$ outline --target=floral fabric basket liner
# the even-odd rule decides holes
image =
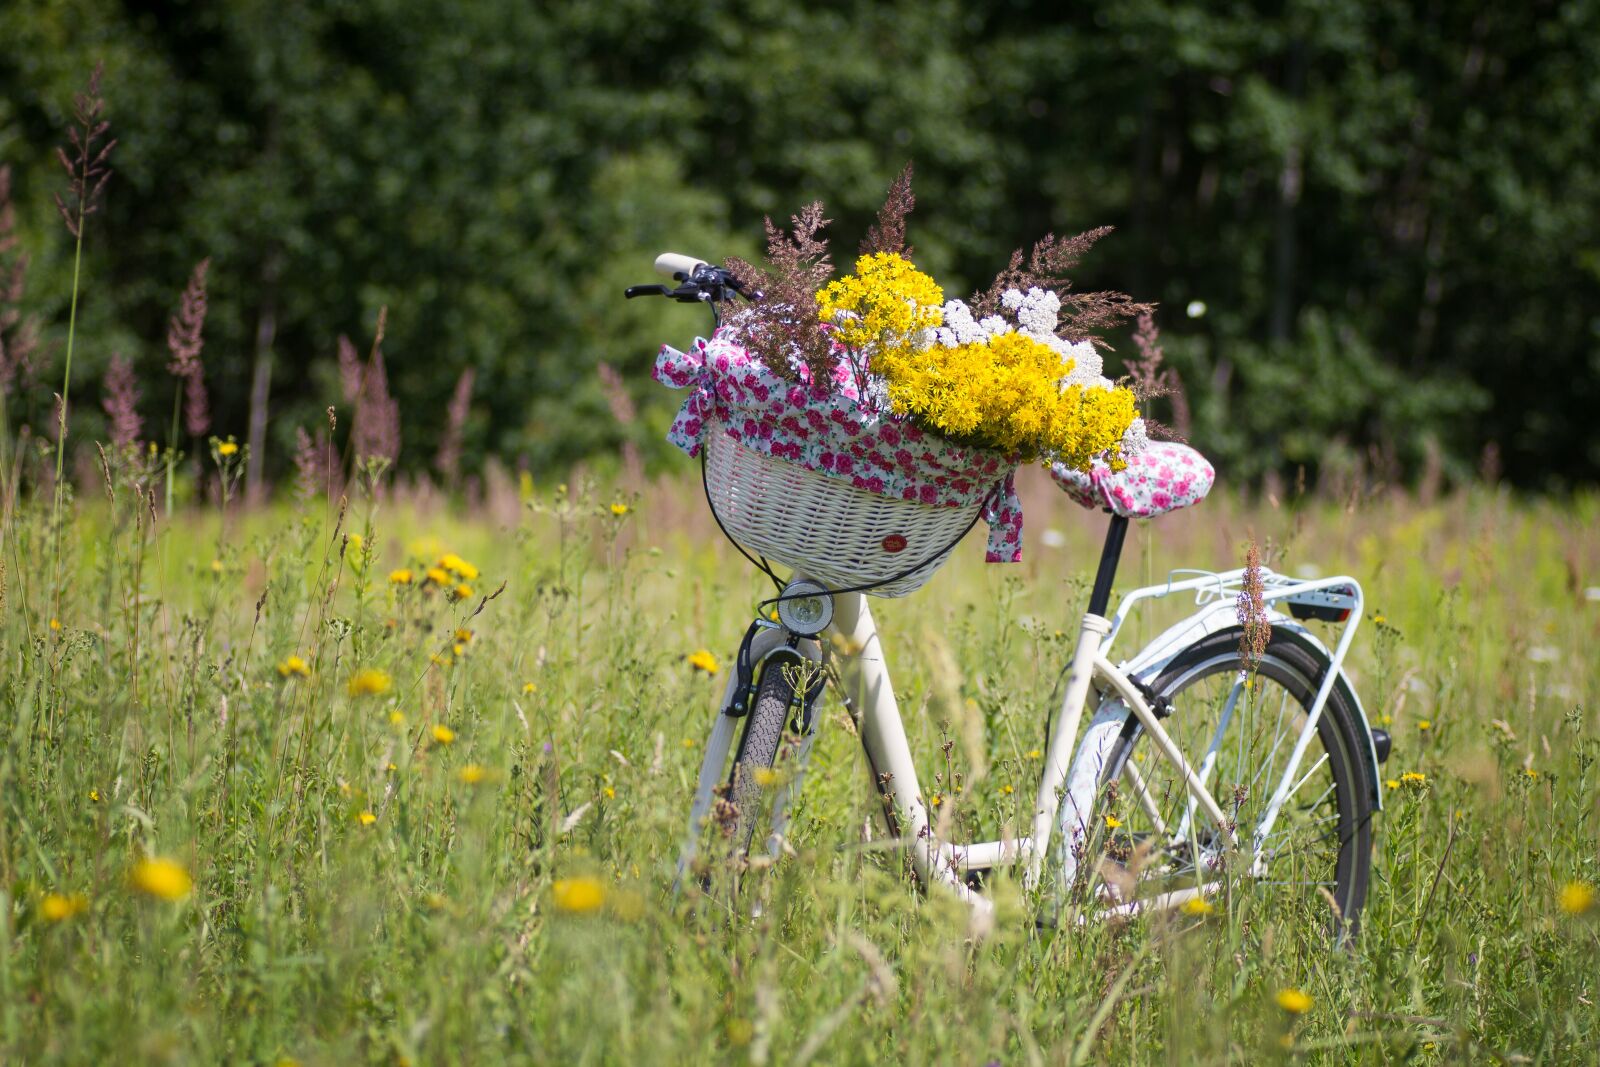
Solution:
[[[1014,486],[1016,458],[989,450],[962,447],[877,411],[861,400],[850,368],[841,360],[830,383],[811,383],[803,370],[800,382],[785,381],[741,345],[737,327],[722,327],[708,340],[698,337],[686,352],[663,345],[654,367],[653,378],[668,387],[692,390],[668,432],[668,439],[692,457],[700,454],[708,428],[720,424],[746,448],[827,475],[872,493],[931,506],[959,507],[983,501],[982,514],[990,529],[986,555],[987,562],[1019,562],[1021,557],[1022,511]]]

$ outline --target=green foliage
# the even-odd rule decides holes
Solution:
[[[1322,910],[1264,890],[1219,902],[1215,913],[1056,933],[1034,929],[1034,904],[1003,876],[994,887],[1000,922],[980,937],[955,901],[914,891],[896,853],[862,837],[873,808],[868,772],[844,715],[830,697],[786,860],[748,881],[767,904],[760,919],[732,920],[695,892],[668,892],[702,744],[722,682],[686,662],[702,646],[726,665],[751,609],[752,576],[698,510],[698,486],[688,479],[614,510],[618,497],[581,488],[493,502],[500,518],[467,521],[426,500],[201,513],[154,525],[133,491],[159,474],[160,461],[118,457],[105,495],[72,514],[64,587],[48,583],[49,501],[27,501],[5,517],[0,642],[0,1060],[43,1064],[118,1061],[193,1063],[799,1062],[1202,1062],[1295,1056],[1308,1062],[1583,1061],[1600,1041],[1600,910],[1568,917],[1558,904],[1564,883],[1600,884],[1596,700],[1600,692],[1584,590],[1600,577],[1595,501],[1519,507],[1486,492],[1425,511],[1398,499],[1356,513],[1316,504],[1294,513],[1213,499],[1203,527],[1172,520],[1172,550],[1133,530],[1125,585],[1174,565],[1223,565],[1239,553],[1228,529],[1295,541],[1292,560],[1363,576],[1374,608],[1353,650],[1352,671],[1370,716],[1395,734],[1363,937],[1349,954],[1326,945]],[[1046,713],[1088,580],[1061,561],[1091,559],[1093,530],[1058,496],[1029,518],[1064,535],[1021,568],[984,568],[970,544],[922,596],[876,605],[919,767],[959,829],[987,837],[1028,824]],[[128,876],[144,856],[172,857],[193,877],[192,893],[172,902],[135,889]],[[1284,988],[1310,995],[1310,1011],[1294,1019],[1274,1002]],[[425,574],[453,548],[459,559],[446,585]],[[243,452],[211,458],[235,476]]]
[[[338,335],[369,336],[379,306],[388,305],[390,373],[405,416],[402,468],[425,469],[445,428],[445,403],[462,368],[478,369],[467,467],[491,453],[543,470],[639,441],[655,450],[670,398],[644,381],[655,345],[706,328],[683,308],[623,305],[619,287],[648,278],[652,255],[670,247],[716,258],[755,250],[763,212],[783,216],[815,196],[830,203],[841,248],[851,247],[899,166],[914,158],[921,206],[910,232],[922,261],[956,291],[984,283],[1012,248],[1047,232],[1118,226],[1085,265],[1083,283],[1163,301],[1162,324],[1199,416],[1192,438],[1233,476],[1370,457],[1404,475],[1440,451],[1450,473],[1466,478],[1492,443],[1508,476],[1535,488],[1594,480],[1600,454],[1587,414],[1600,400],[1600,176],[1593,151],[1600,100],[1600,5],[1593,0],[1474,9],[1314,0],[1265,7],[1148,0],[1114,4],[750,3],[672,12],[648,3],[263,2],[127,5],[107,0],[17,0],[0,10],[0,160],[16,165],[22,224],[35,264],[28,297],[59,350],[71,261],[48,201],[60,181],[50,154],[88,69],[103,58],[118,150],[106,213],[89,229],[76,394],[87,399],[114,349],[135,356],[148,381],[160,376],[163,327],[193,262],[214,258],[208,361],[219,429],[243,434],[258,348],[272,353],[270,466],[282,473],[295,431],[340,399],[329,369]],[[645,414],[629,428],[611,420],[594,372],[602,359],[622,371]],[[10,398],[13,424],[45,425],[49,389]],[[99,434],[97,404],[73,410],[80,441]],[[162,388],[146,394],[152,425],[167,425]]]

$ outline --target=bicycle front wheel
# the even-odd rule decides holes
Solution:
[[[1155,680],[1152,689],[1172,703],[1172,714],[1162,723],[1233,824],[1241,850],[1230,857],[1223,833],[1196,807],[1175,769],[1162,758],[1132,715],[1108,753],[1102,778],[1105,894],[1121,903],[1173,893],[1214,896],[1230,877],[1253,892],[1270,892],[1331,916],[1330,927],[1337,941],[1354,934],[1367,891],[1372,854],[1372,784],[1359,744],[1363,724],[1344,685],[1335,684],[1276,813],[1267,821],[1328,664],[1325,654],[1299,634],[1276,629],[1253,674],[1246,675],[1236,627],[1207,636],[1178,655]]]

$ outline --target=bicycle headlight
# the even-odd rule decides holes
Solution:
[[[813,636],[826,629],[833,617],[833,602],[825,587],[818,583],[807,579],[799,579],[790,583],[784,590],[778,604],[779,619],[785,628],[800,636]]]

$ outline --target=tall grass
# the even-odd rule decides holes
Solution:
[[[685,660],[702,646],[727,659],[760,587],[697,511],[694,483],[659,483],[637,501],[575,487],[532,492],[499,523],[405,496],[338,507],[160,513],[150,495],[161,474],[112,457],[107,485],[72,516],[58,629],[43,605],[37,561],[48,542],[49,510],[24,501],[6,538],[0,796],[0,1058],[7,1062],[698,1062],[1204,1062],[1228,1060],[1593,1062],[1600,1035],[1600,916],[1563,911],[1563,886],[1600,883],[1596,635],[1600,635],[1598,503],[1552,506],[1478,492],[1424,510],[1400,498],[1288,511],[1222,498],[1133,534],[1124,586],[1177,566],[1233,563],[1248,532],[1308,565],[1360,575],[1373,608],[1353,669],[1370,714],[1397,735],[1387,774],[1425,776],[1388,790],[1365,929],[1353,952],[1331,952],[1318,914],[1247,894],[1210,917],[1169,916],[1059,935],[1033,928],[1033,903],[1002,879],[995,929],[978,937],[958,904],[918,893],[869,823],[871,793],[844,716],[831,704],[792,836],[797,854],[754,879],[763,915],[738,922],[668,891],[695,767],[720,683]],[[1082,602],[1097,524],[1029,484],[1032,542],[1022,568],[985,567],[967,550],[918,597],[879,605],[910,732],[928,777],[947,769],[939,741],[953,735],[966,788],[950,800],[974,833],[1020,825],[1052,683]],[[194,882],[171,901],[129,879],[147,857],[172,859]],[[1285,989],[1311,998],[1303,1016],[1278,1006]]]

